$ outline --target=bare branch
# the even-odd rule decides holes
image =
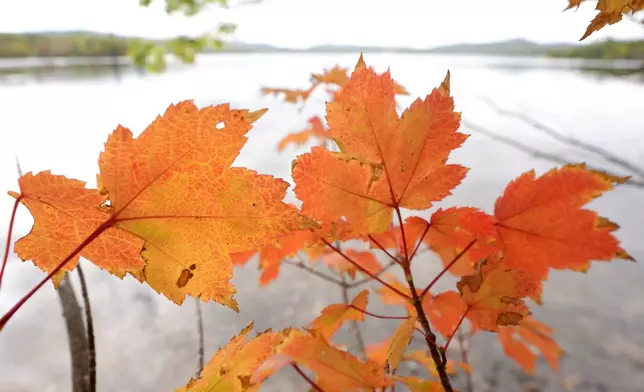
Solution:
[[[197,323],[198,341],[198,360],[197,362],[198,368],[196,372],[196,379],[199,378],[204,367],[204,338],[203,319],[201,305],[201,301],[199,298],[195,298],[196,319]]]
[[[362,285],[373,280],[373,278],[369,276],[359,280],[349,283],[347,283],[347,287],[350,288],[354,288]],[[374,274],[374,276],[378,277],[380,276],[389,269],[393,266],[398,264],[398,262],[396,261],[389,261],[391,262],[384,266],[381,270]]]
[[[87,332],[87,349],[86,353],[88,360],[88,392],[95,392],[97,383],[96,376],[96,357],[95,340],[93,322],[89,297],[85,277],[80,262],[79,262],[76,268],[80,283],[82,296],[84,304],[86,328]]]
[[[441,384],[445,392],[453,392],[454,390],[446,370],[447,359],[446,361],[445,351],[439,348],[436,343],[436,336],[431,329],[428,319],[422,304],[422,299],[419,295],[415,285],[410,266],[407,250],[407,246],[403,226],[404,223],[399,208],[395,207],[396,213],[401,229],[401,236],[403,240],[403,245],[406,254],[404,262],[401,265],[404,271],[406,281],[412,296],[410,300],[416,311],[418,318],[423,330],[425,339],[436,368]]]
[[[562,143],[594,153],[600,156],[604,159],[617,165],[644,179],[644,168],[640,168],[628,161],[616,155],[612,152],[596,145],[588,143],[573,136],[567,135],[562,132],[535,119],[521,112],[509,110],[501,107],[489,98],[481,97],[484,102],[496,110],[499,114],[517,119],[539,131]]]
[[[282,261],[286,264],[292,265],[308,272],[325,280],[338,285],[342,285],[342,282],[331,276],[327,275],[308,266],[301,261],[296,261],[285,259]]]
[[[527,153],[537,158],[547,160],[559,164],[567,164],[576,163],[557,155],[541,151],[520,142],[512,138],[499,134],[479,125],[467,120],[462,120],[462,125],[477,133],[481,134],[519,150]],[[622,185],[628,185],[640,188],[644,188],[644,180],[630,179]],[[602,171],[606,172],[610,175],[619,176],[619,175],[598,167],[587,165],[589,169]]]
[[[63,316],[67,332],[71,359],[72,387],[72,392],[89,392],[89,365],[87,353],[88,351],[88,342],[84,323],[81,308],[78,302],[69,278],[69,274],[65,274],[59,285],[57,292],[63,312]]]
[[[360,350],[362,355],[366,358],[366,348],[362,332],[356,320],[351,321],[351,326],[354,331],[359,350]],[[342,291],[343,303],[362,312],[366,314],[366,311],[354,307],[351,303],[348,296],[348,289],[346,279],[343,274],[341,278],[342,279],[341,290]]]

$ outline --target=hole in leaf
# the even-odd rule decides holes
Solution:
[[[219,129],[220,130],[225,128],[225,123],[222,121],[220,121],[220,122],[216,124],[216,129]]]
[[[185,287],[188,283],[191,278],[195,276],[194,275],[189,269],[183,269],[176,283],[176,285],[180,288]]]

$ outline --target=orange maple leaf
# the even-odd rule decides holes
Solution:
[[[503,262],[509,268],[532,272],[538,279],[547,279],[549,268],[580,270],[587,269],[591,260],[602,260],[609,261],[615,258],[633,259],[620,248],[618,240],[612,234],[619,226],[601,217],[594,212],[581,207],[608,190],[613,189],[613,183],[622,183],[626,178],[611,177],[603,173],[587,169],[582,165],[566,165],[559,169],[553,169],[536,179],[533,171],[523,174],[508,185],[502,197],[497,200],[495,207],[495,216],[498,220],[498,230],[504,251]]]
[[[382,233],[391,225],[393,208],[401,207],[422,211],[450,194],[451,189],[458,185],[468,170],[460,165],[445,164],[450,151],[460,146],[467,137],[457,132],[461,116],[454,111],[453,99],[449,96],[449,74],[439,88],[434,90],[425,100],[418,99],[399,117],[396,111],[394,97],[394,85],[389,73],[377,74],[360,59],[350,79],[333,102],[327,104],[327,119],[331,134],[342,152],[334,152],[315,146],[310,152],[299,156],[292,168],[296,196],[303,201],[302,213],[318,220],[335,220],[345,217],[356,233]]]
[[[394,372],[402,360],[406,349],[410,342],[414,331],[417,319],[416,316],[412,316],[401,322],[401,323],[393,335],[387,352],[387,364],[390,372]]]
[[[306,143],[309,139],[314,137],[324,142],[328,137],[328,133],[323,124],[321,119],[317,116],[314,116],[309,119],[309,128],[299,132],[287,134],[287,136],[280,140],[277,147],[278,151],[282,151],[288,144],[292,143],[300,146]]]
[[[259,265],[262,272],[259,283],[262,286],[266,285],[276,279],[279,274],[282,262],[286,258],[296,254],[313,241],[313,233],[309,230],[298,230],[278,239],[274,244],[263,247],[259,250]],[[242,265],[246,263],[257,251],[245,251],[231,254],[231,258],[235,264]]]
[[[312,74],[311,81],[314,86],[321,84],[334,85],[341,88],[345,86],[350,80],[349,73],[349,69],[343,67],[335,66],[329,70],[325,69],[322,74]],[[407,95],[409,94],[406,89],[395,81],[394,82],[394,91],[396,95]],[[327,91],[332,94],[334,100],[336,91]]]
[[[607,25],[612,25],[622,20],[623,15],[639,11],[644,10],[644,0],[599,0],[595,9],[599,12],[591,22],[580,40],[581,41],[590,36],[593,32],[598,31]],[[577,8],[580,6],[583,0],[568,0],[568,7],[565,9]]]
[[[498,239],[498,233],[496,229],[496,219],[480,210],[470,207],[453,207],[445,210],[440,209],[432,214],[429,230],[423,240],[432,250],[439,254],[446,268],[473,240],[474,242],[465,253],[461,255],[458,261],[451,266],[448,271],[456,276],[460,276],[472,273],[475,264],[489,255],[501,249]]]
[[[29,251],[19,253],[20,258],[33,258],[35,263],[50,268],[53,259],[66,260],[72,242],[82,249],[80,236],[87,235],[86,241],[92,242],[87,253],[91,260],[122,275],[124,270],[140,268],[141,259],[130,261],[137,246],[145,265],[142,276],[149,285],[176,303],[181,303],[187,294],[205,300],[213,299],[238,311],[233,295],[236,289],[229,282],[232,277],[233,265],[229,254],[263,246],[296,229],[306,229],[311,222],[298,214],[296,209],[282,202],[289,183],[248,169],[230,167],[247,139],[245,135],[251,128],[251,122],[259,118],[264,111],[250,113],[245,110],[233,110],[226,104],[198,109],[190,100],[171,106],[135,139],[130,130],[120,126],[111,134],[100,157],[98,183],[101,194],[107,196],[107,200],[101,207],[103,213],[82,211],[101,200],[96,191],[80,191],[78,182],[63,181],[46,175],[37,179],[25,176],[24,184],[29,184],[23,201],[35,216],[35,234],[40,226],[49,230],[63,221],[67,229],[78,228],[74,238],[63,236],[65,243],[50,250],[51,241],[42,235],[30,234],[23,241]],[[37,209],[29,202],[31,194],[51,199],[52,193],[59,193],[69,200]],[[85,224],[70,223],[70,208],[76,219],[88,220]],[[44,184],[53,186],[48,190],[43,189]]]
[[[526,272],[506,269],[502,263],[491,263],[488,259],[477,264],[475,274],[462,277],[456,285],[464,301],[467,305],[467,316],[474,328],[490,331],[498,331],[499,326],[517,325],[524,318],[531,314],[523,299],[533,293],[538,287],[532,275]]]
[[[376,362],[383,367],[386,365],[388,356],[389,348],[393,339],[393,335],[387,339],[383,341],[377,343],[371,344],[366,346],[366,355],[369,360]]]
[[[444,389],[441,383],[438,381],[423,380],[417,377],[413,376],[403,376],[401,377],[395,377],[396,380],[401,382],[409,388],[410,392],[444,392]],[[458,389],[453,391],[458,392]]]
[[[388,287],[384,285],[375,290],[384,304],[404,306],[409,314],[416,314],[415,307],[407,298],[403,297]],[[411,298],[412,296],[409,287],[401,282],[398,278],[391,274],[385,273],[383,277],[385,282],[390,286]],[[417,289],[417,294],[420,296],[422,289]]]
[[[403,259],[407,254],[411,257],[418,244],[427,233],[429,228],[426,220],[416,216],[412,216],[405,219],[403,226],[405,237],[405,241],[403,241],[402,231],[400,226],[389,227],[384,233],[374,234],[369,235],[370,249],[396,249],[396,257]],[[402,248],[405,243],[407,244],[407,252]]]
[[[116,227],[129,231],[146,241],[142,255],[147,262],[145,273],[147,283],[155,289],[180,304],[187,294],[204,300],[213,299],[236,310],[236,302],[231,298],[236,289],[228,282],[232,277],[232,263],[229,254],[263,246],[299,227],[297,210],[282,201],[289,184],[284,181],[243,168],[230,167],[248,138],[244,135],[251,129],[246,110],[233,110],[226,104],[199,109],[189,100],[169,107],[163,116],[159,117],[136,139],[127,128],[118,127],[109,138],[99,160],[100,173],[98,182],[102,190],[109,195]]]
[[[260,90],[262,94],[267,95],[274,95],[278,96],[282,94],[284,95],[284,101],[291,103],[296,103],[307,100],[313,90],[315,86],[305,90],[303,89],[294,89],[276,88],[272,88],[264,87]]]
[[[423,299],[423,307],[429,319],[435,328],[445,339],[450,339],[458,326],[462,317],[467,311],[467,305],[457,291],[447,291],[434,296],[428,293]]]
[[[547,362],[554,370],[558,370],[559,366],[559,359],[562,355],[563,351],[552,337],[554,330],[548,326],[538,321],[531,317],[526,317],[520,322],[518,326],[500,328],[498,338],[506,355],[512,358],[525,370],[530,374],[534,374],[537,357],[530,347],[534,347],[540,351]]]
[[[354,298],[350,305],[346,304],[333,304],[326,307],[322,310],[320,315],[311,323],[310,328],[319,332],[327,341],[335,334],[345,321],[364,321],[364,315],[368,302],[368,290],[363,290]]]
[[[264,362],[273,356],[284,338],[283,333],[267,331],[246,342],[246,338],[253,327],[253,322],[236,336],[232,338],[225,348],[218,350],[202,371],[198,379],[191,379],[185,387],[177,389],[176,392],[225,392],[246,391],[251,387],[257,387],[257,383],[252,382],[252,375]]]
[[[29,234],[15,242],[14,250],[22,260],[32,260],[36,266],[47,272],[52,271],[88,237],[111,218],[109,208],[104,207],[107,197],[95,189],[86,189],[84,182],[52,174],[46,171],[37,174],[27,173],[19,179],[20,194],[9,192],[13,197],[18,198],[29,210],[34,218],[34,224]],[[144,244],[144,240],[125,230],[113,227],[108,229],[86,246],[53,276],[53,282],[56,287],[66,272],[74,269],[81,256],[91,261],[99,267],[121,278],[128,272],[141,281],[145,264],[140,254]]]
[[[291,330],[289,336],[280,349],[281,353],[288,356],[297,363],[307,367],[317,375],[316,382],[322,387],[324,391],[335,392],[381,388],[389,385],[394,381],[387,377],[382,367],[377,363],[370,360],[361,361],[348,352],[340,350],[329,345],[325,339],[318,333],[309,333],[298,330]]]
[[[345,85],[349,82],[348,68],[340,67],[336,65],[330,69],[324,69],[322,73],[316,75],[315,73],[311,75],[311,82],[314,84],[328,84],[335,85],[339,87],[343,87]]]
[[[423,366],[428,372],[431,376],[436,377],[440,377],[436,368],[436,364],[432,358],[429,354],[427,350],[415,350],[410,353],[405,355],[404,360],[407,361],[413,361]],[[451,360],[447,360],[446,367],[446,373],[449,375],[455,374],[457,372],[456,368],[457,365],[463,367],[467,372],[468,365],[458,362]]]

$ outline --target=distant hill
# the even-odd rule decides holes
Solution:
[[[541,44],[523,39],[514,39],[512,40],[488,43],[467,43],[436,47],[429,50],[430,53],[470,54],[493,55],[544,55],[553,50],[568,49],[581,46],[577,44],[554,43],[552,44]]]
[[[551,57],[577,58],[592,59],[623,59],[644,60],[644,40],[628,41],[609,40],[607,40],[586,45],[566,48],[554,48],[547,53]]]
[[[361,52],[365,53],[384,52],[421,52],[427,50],[418,50],[410,48],[379,47],[367,46],[339,45],[320,45],[302,49],[287,48],[264,44],[253,44],[233,41],[226,43],[222,49],[215,51],[222,52],[273,52],[310,53],[356,53]]]
[[[383,52],[406,53],[429,53],[462,54],[501,55],[545,55],[553,50],[568,49],[579,47],[579,45],[573,44],[541,44],[522,39],[512,40],[488,43],[482,43],[476,44],[468,43],[430,48],[420,49],[400,47],[383,47],[367,46],[345,45],[323,45],[315,46],[305,49],[292,49],[260,44],[250,44],[235,42],[227,44],[223,51],[227,52],[232,51],[291,52],[330,53],[351,53],[362,52],[366,53]]]
[[[78,57],[105,56],[120,56],[125,55],[131,38],[121,37],[115,35],[101,34],[83,31],[75,31],[73,32],[47,32],[16,34],[0,33],[0,58],[48,57]]]
[[[644,41],[609,41],[585,45],[560,43],[542,44],[523,39],[487,43],[467,43],[421,49],[398,47],[385,47],[350,45],[319,45],[304,49],[285,48],[267,44],[257,44],[234,41],[226,43],[222,49],[207,51],[217,53],[377,53],[381,52],[398,53],[422,53],[455,54],[522,56],[541,56],[591,58],[644,58]],[[71,56],[87,57],[92,56],[125,56],[130,43],[137,38],[83,31],[46,32],[16,34],[0,33],[0,58]]]

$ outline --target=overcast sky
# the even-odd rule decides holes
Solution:
[[[149,8],[140,7],[137,0],[4,0],[0,6],[0,31],[11,32],[54,30],[89,30],[136,36],[159,37],[196,34],[206,31],[221,22],[233,22],[239,25],[235,38],[242,41],[292,47],[305,47],[321,44],[345,44],[424,47],[462,42],[483,42],[516,38],[524,38],[540,42],[576,42],[594,15],[594,1],[590,1],[577,11],[562,12],[567,0],[265,0],[256,4],[237,5],[225,10],[215,7],[194,18],[187,18],[179,15],[169,16],[164,13],[162,0],[156,0],[156,5]],[[592,35],[588,42],[608,37],[621,38],[644,38],[644,28],[627,20]]]

